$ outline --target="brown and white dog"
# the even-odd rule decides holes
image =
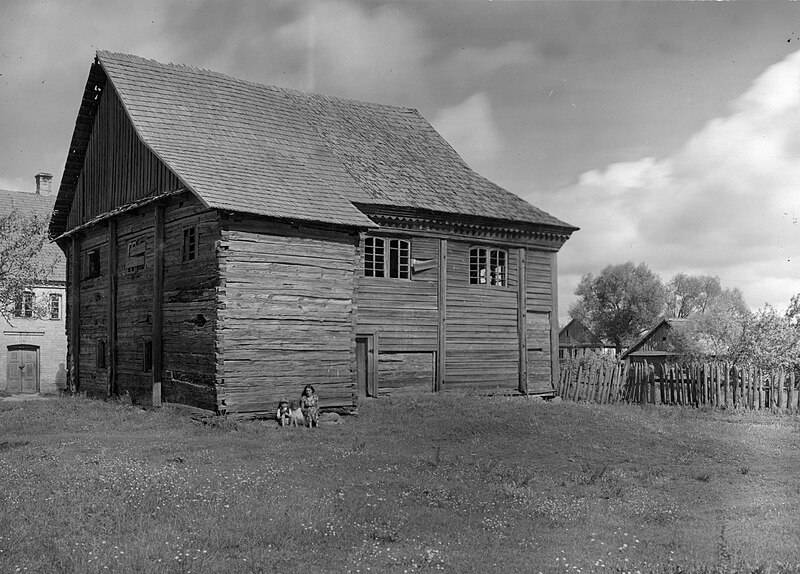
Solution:
[[[292,401],[290,405],[290,426],[295,427],[305,427],[305,418],[300,405],[297,401]]]

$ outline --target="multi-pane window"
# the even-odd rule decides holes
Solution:
[[[364,273],[366,277],[380,277],[404,279],[409,279],[411,266],[410,253],[410,242],[406,240],[369,237],[365,239],[364,258]]]
[[[61,294],[55,293],[51,293],[49,296],[48,315],[50,320],[58,320],[61,318],[62,298]]]
[[[18,317],[33,317],[34,297],[33,291],[25,291],[17,298],[15,302],[14,315]]]
[[[197,256],[197,226],[192,226],[183,229],[182,260],[184,262],[195,260]]]
[[[469,284],[503,286],[507,286],[507,253],[505,250],[480,247],[475,247],[470,250],[470,267]]]

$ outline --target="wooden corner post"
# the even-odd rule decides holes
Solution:
[[[80,374],[79,370],[80,356],[80,286],[81,264],[81,245],[79,234],[74,234],[71,243],[70,275],[69,310],[70,319],[69,324],[69,357],[70,361],[69,388],[70,392],[78,392],[80,385]]]
[[[108,280],[108,322],[107,344],[108,362],[107,371],[108,375],[107,390],[108,396],[117,395],[116,374],[117,313],[117,221],[111,217],[108,222],[108,259],[109,263]]]
[[[165,206],[161,203],[156,203],[154,214],[154,250],[152,328],[152,405],[159,408],[162,404],[161,395],[163,364],[163,344],[162,340],[163,320],[162,316],[164,245],[164,216]]]
[[[518,249],[518,284],[517,311],[519,366],[519,372],[518,389],[521,394],[527,394],[528,390],[528,352],[527,333],[528,329],[527,306],[527,249],[523,247]]]
[[[551,328],[551,383],[554,388],[557,386],[560,374],[559,353],[559,341],[558,282],[557,253],[553,252],[551,255],[551,301],[552,301],[550,318]]]
[[[435,391],[439,392],[443,389],[446,383],[446,319],[447,297],[447,255],[448,243],[446,239],[440,239],[439,246],[439,258],[437,304],[438,308],[438,347],[435,386]]]

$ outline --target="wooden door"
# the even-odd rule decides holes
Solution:
[[[356,337],[356,367],[357,391],[360,396],[377,396],[376,364],[375,359],[375,339],[374,335],[361,335]]]
[[[25,393],[34,393],[38,392],[38,377],[39,373],[38,356],[38,348],[33,346],[14,346],[8,348],[7,367],[7,375],[6,390],[10,392]]]

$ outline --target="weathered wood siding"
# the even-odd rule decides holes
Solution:
[[[362,237],[357,273],[357,333],[378,333],[378,367],[379,387],[386,392],[405,386],[431,391],[432,378],[431,369],[434,354],[438,348],[438,272],[439,240],[427,237],[396,236],[410,241],[412,260],[431,261],[438,263],[425,271],[413,272],[410,279],[399,279],[364,277]]]
[[[517,321],[518,298],[517,287],[519,253],[515,248],[508,248],[509,285],[503,287],[469,284],[469,251],[474,244],[458,241],[448,241],[446,311],[446,388],[456,388],[466,386],[488,389],[499,388],[510,393],[518,388],[519,366],[519,343]]]
[[[117,276],[116,306],[118,321],[118,327],[116,345],[116,391],[120,394],[128,393],[135,403],[149,404],[152,390],[152,373],[144,369],[144,346],[146,341],[152,341],[153,277],[154,255],[153,247],[154,231],[154,214],[152,205],[126,214],[117,219],[116,249],[118,266]],[[128,242],[143,241],[145,245],[143,268],[135,271],[126,271]]]
[[[554,388],[552,377],[552,349],[553,329],[551,319],[553,310],[552,275],[551,253],[528,248],[526,259],[526,298],[528,311],[527,318],[528,393],[542,393],[551,392]]]
[[[101,95],[84,162],[67,222],[67,230],[82,224],[96,216],[150,195],[176,189],[181,186],[179,179],[140,141],[112,85],[108,82]]]
[[[171,200],[165,209],[164,226],[164,266],[162,316],[163,369],[162,380],[162,397],[163,401],[185,404],[210,410],[217,410],[216,371],[217,288],[219,284],[219,273],[217,267],[217,247],[220,235],[217,211],[209,211],[193,196],[185,194]],[[182,261],[183,231],[192,226],[196,227],[197,245],[196,259],[189,261]]]
[[[219,345],[224,358],[218,364],[218,379],[225,382],[220,388],[220,405],[230,413],[257,413],[271,414],[281,398],[298,399],[305,384],[313,383],[320,398],[320,407],[342,407],[354,405],[355,320],[353,303],[358,242],[358,234],[273,223],[259,218],[242,217],[223,221],[219,255],[221,277],[219,323]]]
[[[97,356],[98,342],[107,339],[108,272],[107,243],[107,233],[105,224],[90,229],[82,238],[80,251],[81,271],[79,282],[80,301],[78,315],[80,323],[79,336],[79,377],[78,390],[92,396],[107,396],[108,382],[107,369],[97,367]],[[100,275],[87,279],[85,264],[87,253],[97,249],[100,257]]]

